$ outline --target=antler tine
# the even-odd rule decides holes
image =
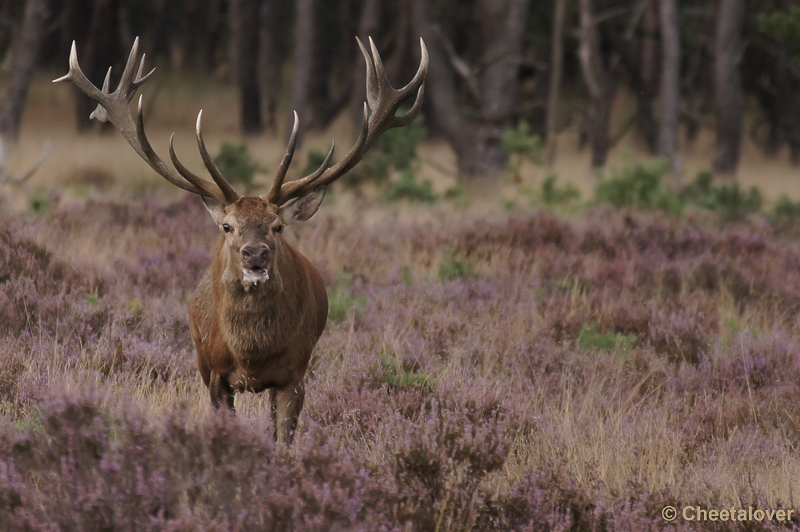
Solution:
[[[424,80],[426,76],[429,64],[429,55],[423,39],[420,38],[421,61],[417,71],[411,81],[404,87],[398,90],[404,94],[409,94],[424,84]]]
[[[262,198],[267,202],[279,204],[280,199],[285,178],[292,160],[296,147],[299,129],[299,117],[295,110],[293,113],[294,120],[292,129],[288,143],[286,152],[276,173],[276,175],[269,190]]]
[[[223,204],[229,204],[234,195],[230,186],[220,185],[214,173],[215,183],[196,176],[180,165],[180,172],[170,167],[156,155],[145,134],[144,125],[142,99],[140,95],[135,117],[131,111],[129,103],[138,89],[153,74],[154,69],[144,75],[144,54],[137,64],[139,41],[136,37],[119,83],[115,91],[110,93],[110,68],[106,76],[102,90],[93,85],[81,70],[78,60],[75,41],[72,44],[69,61],[69,72],[53,82],[69,81],[97,103],[99,107],[89,116],[100,121],[110,121],[120,132],[137,154],[154,170],[172,184],[186,191],[212,198]]]
[[[138,143],[142,148],[140,155],[150,166],[171,183],[185,190],[212,198],[221,203],[227,203],[220,190],[215,184],[197,176],[186,169],[182,164],[180,165],[182,172],[177,173],[166,165],[155,153],[144,132],[144,125],[142,96],[140,95],[137,108],[137,125],[136,130]],[[171,148],[171,155],[174,154],[174,148]]]
[[[78,63],[75,40],[73,41],[71,48],[69,62],[69,72],[65,75],[52,81],[55,82],[70,81],[91,98],[96,101],[103,96],[100,90],[91,83],[84,75]]]
[[[357,43],[362,54],[365,60],[366,68],[366,88],[367,102],[373,110],[377,104],[379,93],[376,70],[373,60],[360,39],[356,36]]]
[[[378,96],[378,104],[384,91],[391,91],[393,90],[388,81],[382,59],[371,36],[368,39],[370,48],[371,58],[369,61],[374,65],[374,69],[376,76]],[[370,102],[373,113],[377,108]]]
[[[390,127],[401,127],[410,124],[420,113],[422,106],[424,94],[424,82],[419,88],[415,101],[411,108],[403,115],[395,115],[393,118],[393,125]]]
[[[138,70],[136,76],[132,82],[132,83],[137,89],[146,82],[155,71],[156,69],[155,67],[149,71],[146,75],[142,75],[144,68],[146,54],[143,53],[140,62]],[[134,94],[132,92],[131,96]]]
[[[203,138],[201,130],[202,110],[200,110],[196,122],[196,134],[198,146],[202,159],[206,167],[213,179],[225,198],[227,204],[234,203],[241,197],[233,188],[221,172],[214,162],[211,156],[208,152]]]
[[[330,148],[325,158],[316,171],[308,176],[309,181],[314,181],[325,172],[328,168],[331,160],[334,153],[335,147],[335,140],[333,140]]]
[[[120,93],[125,92],[127,101],[131,100],[134,92],[136,91],[138,87],[132,83],[137,61],[139,44],[139,38],[136,37],[133,44],[128,58],[116,90],[115,92]]]
[[[316,188],[329,184],[355,166],[361,157],[355,156],[364,149],[369,136],[369,114],[368,105],[364,101],[363,110],[362,128],[354,145],[341,161],[332,167],[327,168],[327,164],[333,153],[333,145],[324,163],[313,173],[303,178],[284,184],[281,189],[280,204],[284,203],[295,197],[299,197]],[[335,175],[332,177],[322,178],[326,176]]]
[[[424,41],[420,38],[421,54],[420,65],[411,82],[399,90],[392,87],[388,80],[382,60],[373,40],[369,39],[370,53],[368,53],[362,42],[357,38],[358,45],[365,59],[366,65],[366,78],[367,100],[364,105],[364,111],[361,131],[354,145],[341,161],[333,166],[322,171],[317,171],[301,179],[283,184],[277,199],[280,205],[293,198],[300,197],[319,187],[329,185],[354,167],[364,156],[374,141],[386,130],[406,125],[415,119],[420,113],[424,92],[423,86],[428,67],[429,60]],[[402,103],[415,91],[416,95],[414,103],[408,112],[399,116],[395,115]]]
[[[90,119],[96,119],[101,122],[105,123],[109,121],[109,117],[107,111],[102,105],[98,104],[94,111],[90,115]],[[108,95],[110,90],[110,79],[112,68],[113,67],[109,67],[106,74],[101,91],[104,95]]]
[[[210,187],[209,193],[204,195],[217,199],[215,195],[218,192],[213,188],[213,184],[198,176],[192,172],[180,162],[175,152],[174,145],[174,133],[170,135],[169,148],[170,158],[173,165],[180,175],[186,179],[190,183],[202,190]]]

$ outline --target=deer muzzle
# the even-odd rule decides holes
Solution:
[[[257,285],[259,282],[269,280],[268,265],[270,253],[269,247],[265,244],[259,244],[255,245],[246,245],[242,247],[240,251],[242,260],[243,276],[243,282]]]

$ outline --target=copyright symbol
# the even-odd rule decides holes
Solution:
[[[677,516],[677,511],[674,507],[670,506],[665,506],[662,510],[662,516],[665,521],[670,522],[675,520]]]

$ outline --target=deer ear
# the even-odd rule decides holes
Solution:
[[[312,217],[317,211],[323,200],[326,192],[326,187],[321,186],[310,193],[298,199],[292,203],[280,209],[280,216],[286,225],[290,225],[295,222],[300,221],[305,221]]]
[[[219,202],[209,197],[205,196],[201,196],[203,202],[206,208],[217,225],[221,225],[223,223],[224,215],[225,215],[224,208]]]

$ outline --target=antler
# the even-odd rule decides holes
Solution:
[[[214,181],[210,181],[194,174],[181,164],[174,152],[173,137],[170,138],[170,157],[175,169],[171,168],[155,154],[145,134],[142,107],[142,99],[140,95],[135,118],[131,112],[130,102],[139,88],[153,73],[155,69],[143,76],[145,54],[142,55],[136,75],[134,73],[138,55],[138,42],[138,36],[135,40],[117,88],[113,93],[109,90],[111,69],[107,71],[102,90],[93,85],[81,70],[78,61],[75,42],[73,41],[70,54],[68,74],[53,82],[70,81],[90,98],[99,104],[89,117],[104,122],[110,121],[121,133],[137,153],[160,175],[176,186],[187,191],[214,199],[224,205],[234,203],[240,197],[222,175],[207,152],[201,133],[201,123],[202,111],[198,114],[196,129],[198,145],[202,158]]]
[[[297,180],[284,183],[285,174],[294,152],[296,141],[297,117],[295,113],[295,125],[283,161],[269,192],[262,197],[269,202],[281,205],[292,199],[306,195],[313,190],[330,184],[353,168],[364,156],[376,139],[386,130],[407,125],[413,121],[420,113],[424,92],[424,81],[427,71],[429,60],[424,41],[420,38],[421,60],[417,72],[409,83],[401,89],[395,89],[389,84],[381,58],[371,37],[369,37],[370,55],[357,37],[359,47],[365,59],[367,74],[366,78],[367,100],[364,105],[362,128],[357,140],[345,157],[332,167],[327,168],[334,151],[333,144],[321,166],[312,174]],[[396,114],[401,104],[416,92],[415,102],[407,113],[398,116]]]

